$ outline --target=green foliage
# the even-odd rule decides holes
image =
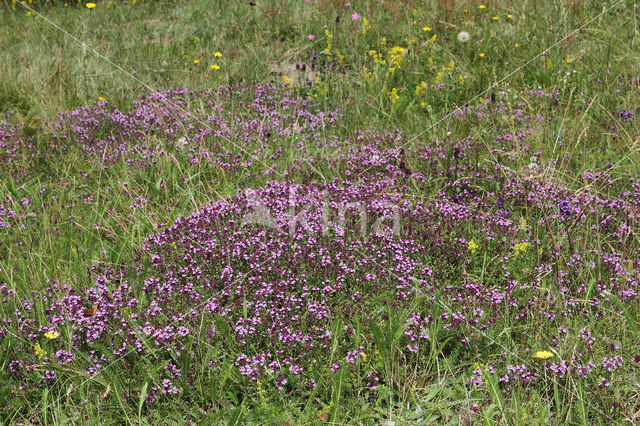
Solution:
[[[546,160],[557,161],[556,179],[575,189],[585,186],[580,175],[595,164],[612,163],[614,183],[596,188],[601,194],[614,193],[624,170],[638,170],[637,126],[617,137],[605,131],[621,122],[611,113],[620,105],[639,105],[637,88],[618,94],[612,84],[637,69],[638,7],[634,2],[494,2],[484,11],[473,2],[456,2],[453,14],[443,21],[441,2],[360,2],[350,10],[337,1],[258,0],[253,7],[246,1],[106,1],[89,10],[79,2],[48,1],[19,3],[1,2],[0,66],[0,112],[17,111],[11,119],[25,122],[24,134],[45,152],[51,131],[46,124],[60,112],[95,103],[101,97],[122,108],[131,108],[131,98],[152,90],[180,87],[203,90],[246,81],[287,82],[292,90],[316,100],[343,102],[349,112],[341,127],[324,136],[350,137],[359,129],[400,130],[411,140],[452,140],[472,135],[485,145],[495,129],[514,122],[514,117],[475,117],[464,123],[452,122],[449,114],[460,106],[477,105],[501,92],[509,105],[519,105],[529,115],[550,112],[552,105],[537,105],[527,91],[541,89],[571,96],[564,115],[535,130],[535,150]],[[429,332],[429,353],[421,359],[407,360],[398,349],[407,344],[403,327],[410,312],[388,308],[373,314],[370,323],[362,317],[354,339],[374,346],[351,372],[345,365],[337,373],[315,370],[317,386],[304,392],[305,398],[290,398],[271,383],[257,387],[237,372],[232,334],[224,320],[215,316],[201,330],[214,326],[223,342],[195,354],[188,348],[172,359],[132,355],[120,371],[95,381],[83,372],[56,369],[59,394],[29,388],[23,392],[6,386],[9,355],[19,345],[16,337],[7,333],[0,344],[0,400],[8,401],[1,421],[8,423],[147,423],[205,420],[211,424],[348,422],[377,423],[389,420],[422,423],[605,423],[618,416],[613,400],[626,398],[625,415],[637,414],[633,386],[620,387],[613,396],[594,401],[583,380],[572,376],[562,382],[549,378],[546,389],[519,388],[508,394],[501,390],[496,375],[487,373],[485,390],[470,389],[465,382],[470,364],[509,354],[516,345],[534,347],[548,330],[539,329],[534,318],[512,325],[506,314],[502,333],[484,337],[485,345],[463,349],[461,332],[444,330],[436,312]],[[0,278],[22,297],[46,289],[49,278],[80,289],[92,283],[91,266],[103,262],[117,265],[133,261],[144,239],[161,223],[170,223],[215,199],[231,196],[244,187],[262,185],[268,178],[263,169],[238,177],[188,162],[178,154],[163,158],[157,167],[133,170],[118,164],[97,177],[77,178],[93,168],[80,151],[36,159],[29,166],[44,171],[20,182],[3,169],[0,175],[0,199],[32,199],[33,205],[49,205],[42,216],[26,216],[20,233],[0,233]],[[473,250],[469,271],[452,267],[450,275],[497,283],[503,256],[516,281],[529,276],[544,253],[574,244],[598,247],[607,243],[567,226],[549,231],[525,210],[517,212],[527,224],[519,234],[504,237]],[[145,401],[169,362],[177,363],[193,379],[179,384],[191,394],[180,403],[162,399],[152,408]],[[592,321],[616,339],[637,340],[639,308],[623,304],[612,296],[626,327]],[[477,164],[500,164],[518,171],[528,167],[526,160],[503,158],[489,151]],[[411,166],[420,171],[449,170],[456,160],[453,151],[433,166],[410,157]],[[272,164],[279,171],[294,161],[295,139],[278,140],[284,153]],[[153,216],[140,210],[127,219],[130,197],[126,191],[147,196]],[[539,288],[519,288],[523,297],[539,291],[541,300],[554,289],[552,280],[544,277]],[[71,219],[66,208],[87,193],[101,201],[90,207],[79,206]],[[375,391],[360,391],[367,374],[377,371],[382,381]],[[597,284],[596,276],[581,272],[574,280],[587,283],[587,300]],[[474,188],[487,193],[499,192],[494,183],[474,179]],[[328,181],[341,175],[328,167],[312,171]],[[345,336],[337,323],[333,343],[335,348]],[[2,305],[2,318],[8,318],[17,306]],[[463,44],[457,38],[460,31],[469,31],[471,39]],[[436,304],[447,304],[448,294],[436,294]],[[479,404],[479,417],[471,417],[472,404]],[[356,22],[350,16],[355,9],[362,15]],[[531,244],[541,234],[554,236]],[[604,79],[608,85],[597,86],[593,79]],[[443,184],[434,182],[432,197]],[[583,115],[571,115],[579,105]],[[232,111],[233,98],[224,103]],[[588,324],[573,324],[577,331]],[[336,361],[331,350],[329,366]],[[637,369],[627,372],[637,379]],[[563,132],[565,144],[557,144]]]

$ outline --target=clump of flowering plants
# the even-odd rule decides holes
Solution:
[[[81,378],[94,393],[102,382],[120,386],[122,404],[134,410],[167,409],[183,401],[211,410],[248,404],[258,406],[286,397],[320,400],[333,410],[345,396],[363,401],[398,400],[403,380],[436,380],[441,364],[475,397],[477,410],[516,395],[554,397],[549,389],[580,384],[580,398],[601,411],[609,406],[591,399],[623,381],[620,373],[637,371],[638,248],[628,237],[637,226],[638,177],[603,166],[580,177],[607,186],[607,191],[567,185],[552,176],[554,164],[536,151],[535,133],[553,122],[543,115],[527,113],[524,105],[489,99],[454,113],[456,123],[491,123],[495,133],[488,141],[466,136],[408,144],[403,133],[356,132],[349,140],[319,138],[325,126],[336,124],[339,114],[328,118],[311,103],[270,87],[256,86],[251,90],[226,88],[216,93],[165,92],[138,99],[133,112],[123,113],[106,104],[65,114],[54,125],[54,155],[79,152],[85,164],[107,174],[129,169],[139,183],[120,182],[117,191],[131,211],[157,214],[172,204],[140,185],[166,189],[144,174],[174,155],[193,168],[201,163],[224,171],[214,177],[248,183],[248,174],[265,174],[231,196],[214,198],[148,234],[128,262],[98,262],[89,269],[90,285],[81,286],[50,277],[42,294],[17,293],[7,277],[2,287],[5,393],[14,396],[7,410],[28,410],[21,401],[34,401],[44,387],[73,401],[75,397],[66,384]],[[27,183],[36,171],[37,141],[22,137],[21,126],[3,125],[6,171]],[[55,224],[44,205],[36,209],[33,200],[9,198],[0,204],[1,224],[12,239],[34,219]],[[216,97],[246,95],[255,116],[229,113],[216,103]],[[280,159],[272,140],[289,141],[291,159],[277,172],[261,163]],[[563,104],[559,93],[532,92],[532,102]],[[109,198],[84,192],[74,199],[91,207]],[[197,121],[185,111],[187,104],[209,105],[196,110]],[[625,326],[603,330],[602,318]],[[82,171],[79,182],[91,181],[96,176]],[[253,156],[239,145],[256,147]],[[69,217],[80,210],[70,205]]]

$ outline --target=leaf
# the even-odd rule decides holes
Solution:
[[[428,402],[436,396],[440,391],[439,389],[434,389],[423,399],[420,401],[425,403]]]
[[[141,390],[140,396],[138,404],[138,415],[139,419],[141,417],[142,407],[146,398],[147,392],[147,390],[149,382],[145,382]]]
[[[232,411],[228,422],[227,423],[228,426],[232,426],[240,424],[240,422],[242,418],[242,414],[243,408],[241,404],[240,406],[236,408]]]
[[[386,353],[388,349],[387,350],[386,342],[379,327],[375,322],[371,322],[370,325],[371,330],[373,334],[374,340],[374,342],[379,351],[383,353]]]

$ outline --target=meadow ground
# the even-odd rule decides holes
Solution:
[[[3,423],[378,423],[631,424],[640,422],[640,163],[638,118],[640,99],[640,7],[635,1],[344,1],[330,0],[37,2],[0,1],[0,327],[0,415]]]

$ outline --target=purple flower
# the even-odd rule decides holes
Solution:
[[[623,365],[624,361],[623,357],[617,356],[613,356],[615,357],[609,358],[604,357],[601,363],[602,368],[605,368],[608,372],[614,371],[621,367]]]
[[[353,351],[347,353],[346,357],[346,361],[351,364],[355,363],[358,358],[362,356],[364,347],[360,347],[360,348]]]
[[[632,120],[635,116],[634,112],[629,110],[623,109],[622,109],[619,114],[620,116],[621,117],[628,120]]]
[[[44,374],[43,379],[46,383],[49,383],[55,380],[56,376],[55,371],[47,370],[46,370]]]
[[[59,365],[64,365],[69,363],[73,361],[76,357],[74,355],[66,351],[62,350],[58,350],[54,355],[58,360]]]
[[[370,389],[374,390],[377,388],[379,381],[379,377],[377,376],[377,372],[373,372],[368,374],[367,377],[367,385]]]
[[[173,384],[169,379],[165,379],[162,383],[162,387],[161,392],[164,394],[172,394],[176,395],[180,393],[179,389],[173,385]]]
[[[558,205],[559,212],[561,216],[567,216],[571,215],[574,211],[574,209],[569,199],[564,199],[559,202]]]
[[[285,377],[283,372],[279,372],[275,379],[276,384],[278,389],[281,391],[284,389],[284,385],[287,384],[287,380]]]

